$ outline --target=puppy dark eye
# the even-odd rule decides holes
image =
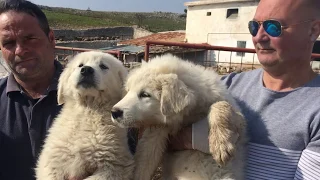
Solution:
[[[83,65],[84,64],[79,64],[78,68],[79,67],[82,67]]]
[[[144,98],[151,97],[151,95],[143,91],[141,93],[140,91],[139,98]]]
[[[106,70],[104,69],[109,69],[106,65],[102,64],[99,65],[101,69]]]

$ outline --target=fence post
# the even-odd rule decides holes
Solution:
[[[145,53],[144,58],[147,63],[149,60],[149,54],[150,50],[149,52],[150,48],[149,50],[150,46],[150,45],[147,41],[145,48]]]

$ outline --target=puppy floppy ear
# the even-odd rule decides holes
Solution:
[[[121,81],[121,84],[124,85],[127,77],[128,73],[127,69],[123,68],[122,68],[118,71],[118,75]]]
[[[69,69],[67,68],[65,68],[61,74],[59,80],[57,94],[57,99],[58,105],[61,105],[65,103],[64,90],[65,82],[66,84],[69,76],[69,72],[68,74]]]
[[[175,74],[165,74],[157,77],[159,81],[160,79],[161,85],[161,98],[160,102],[161,106],[161,110],[162,114],[166,116],[181,112],[181,111],[193,102],[194,96],[193,91],[189,89],[188,88],[181,80],[179,80],[177,75]]]

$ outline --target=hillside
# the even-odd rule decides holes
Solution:
[[[48,19],[50,26],[55,29],[78,29],[95,28],[106,27],[125,26],[129,26],[136,25],[152,32],[156,32],[178,30],[184,30],[186,23],[186,19],[183,14],[172,13],[162,12],[140,13],[130,12],[107,12],[86,10],[82,10],[66,8],[50,7],[44,6],[40,6],[45,13]]]

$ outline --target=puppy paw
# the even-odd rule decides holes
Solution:
[[[228,102],[224,101],[219,102],[215,103],[211,106],[208,119],[210,127],[209,134],[209,146],[210,152],[215,160],[219,166],[225,166],[233,157],[235,153],[236,149],[236,144],[239,139],[242,127],[240,128],[241,124],[245,123],[242,115],[234,111],[232,107]]]
[[[229,142],[228,137],[224,138],[225,139],[220,138],[219,140],[210,140],[217,137],[211,137],[215,135],[211,135],[210,133],[209,141],[210,145],[209,146],[210,153],[211,153],[214,159],[220,167],[223,166],[225,166],[234,155],[235,150],[235,146],[234,144]]]

